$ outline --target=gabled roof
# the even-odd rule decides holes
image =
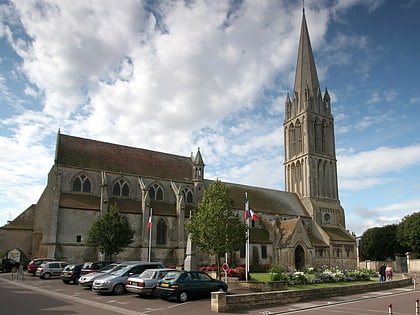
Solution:
[[[327,233],[331,240],[332,241],[341,241],[350,242],[354,243],[354,237],[348,232],[342,228],[338,227],[327,227],[323,226],[322,229]]]
[[[190,181],[192,176],[192,161],[190,157],[186,157],[131,147],[82,138],[61,134],[59,132],[57,142],[55,164],[83,168],[125,173],[144,176],[181,181]]]
[[[244,209],[245,205],[245,193],[247,193],[250,207],[255,213],[266,213],[282,215],[301,216],[310,216],[307,212],[297,195],[293,193],[277,190],[256,187],[230,183],[224,183],[229,187],[231,195],[234,201],[233,207],[237,209]]]

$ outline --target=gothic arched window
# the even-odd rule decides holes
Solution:
[[[155,184],[149,188],[149,198],[152,200],[158,200],[163,201],[163,190],[161,186],[157,184]]]
[[[166,222],[162,219],[160,219],[157,224],[157,234],[156,243],[159,245],[165,245],[167,241],[167,227]]]
[[[190,189],[186,188],[183,191],[183,195],[185,203],[193,203],[193,195]]]
[[[129,195],[129,187],[127,183],[123,179],[119,179],[114,185],[112,190],[112,194],[115,196],[119,196],[128,197]]]
[[[89,179],[86,175],[80,175],[74,180],[73,184],[72,191],[79,192],[91,193],[91,183]]]

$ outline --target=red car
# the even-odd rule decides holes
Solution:
[[[29,262],[29,263],[27,267],[27,272],[32,274],[34,275],[38,267],[43,263],[51,261],[52,261],[56,260],[52,258],[36,258]]]

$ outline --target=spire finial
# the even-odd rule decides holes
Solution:
[[[305,13],[305,9],[304,0],[302,0],[303,13]]]

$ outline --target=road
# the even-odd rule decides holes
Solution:
[[[150,298],[139,298],[136,294],[127,293],[121,296],[107,295],[98,295],[77,285],[66,285],[59,279],[42,280],[37,277],[26,275],[24,281],[18,280],[11,280],[11,273],[7,274],[0,274],[0,314],[15,315],[65,315],[69,314],[110,315],[122,314],[133,315],[149,314],[154,315],[178,314],[187,315],[193,314],[208,315],[217,314],[210,311],[210,299],[189,301],[185,303],[178,303]],[[392,304],[393,315],[416,315],[416,299],[420,299],[420,291],[411,287],[401,288],[342,297],[325,298],[320,300],[303,302],[284,305],[272,305],[264,307],[246,309],[230,312],[232,314],[272,315],[277,314],[303,314],[307,315],[330,314],[350,315],[390,314],[388,305]]]

